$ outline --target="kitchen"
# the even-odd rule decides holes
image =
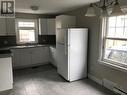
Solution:
[[[121,69],[116,67],[104,65],[95,62],[98,62],[99,50],[99,44],[100,34],[96,31],[100,31],[99,16],[95,17],[86,17],[84,10],[86,11],[88,7],[88,4],[92,3],[97,2],[97,0],[87,1],[80,0],[80,4],[69,5],[74,1],[72,0],[60,2],[57,2],[57,5],[62,5],[60,6],[56,6],[55,1],[51,3],[51,2],[43,0],[38,2],[27,0],[29,1],[25,1],[15,0],[15,11],[16,9],[15,17],[11,18],[8,17],[0,18],[0,95],[46,95],[50,94],[59,95],[57,94],[64,95],[66,94],[71,95],[80,95],[84,94],[91,95],[117,95],[114,93],[123,93],[119,95],[126,95],[126,85],[122,81],[126,81],[126,70]],[[123,0],[119,2],[121,6],[126,6],[127,2]],[[117,74],[122,77],[122,79],[118,79]],[[110,58],[114,58],[112,52],[112,57],[110,53]],[[54,8],[51,12],[50,8]],[[126,8],[123,9],[126,11]],[[62,8],[63,4],[64,8]],[[25,4],[23,3],[28,2]]]

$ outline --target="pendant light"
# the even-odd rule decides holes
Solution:
[[[124,14],[121,9],[119,4],[118,0],[116,0],[116,1],[113,7],[112,11],[111,16],[116,16]]]
[[[91,3],[87,11],[85,16],[91,17],[96,16],[96,15],[93,4]]]
[[[124,14],[121,9],[119,4],[118,0],[112,0],[114,1],[106,0],[100,0],[100,2],[90,4],[90,5],[85,15],[85,16],[92,17],[96,16],[95,9],[94,11],[95,7],[96,7],[101,9],[101,13],[100,16],[103,17],[108,17],[109,15],[107,10],[108,8],[113,6],[113,8],[111,14],[113,16],[121,15]]]

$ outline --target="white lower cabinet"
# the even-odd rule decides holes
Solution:
[[[47,47],[35,47],[33,48],[21,48],[17,49],[19,48],[12,49],[13,57],[13,67],[19,67],[20,68],[21,67],[30,66],[44,64],[49,62],[49,48]]]
[[[56,67],[57,67],[56,58],[56,48],[54,47],[50,47],[50,60],[51,64],[55,66]]]
[[[37,47],[35,48],[31,48],[32,54],[31,53],[32,57],[32,64],[40,63],[44,63],[49,62],[49,48],[47,47]]]
[[[26,66],[31,64],[31,57],[30,50],[28,49],[14,49],[13,52],[13,67],[22,66]]]

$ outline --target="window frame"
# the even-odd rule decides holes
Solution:
[[[107,29],[108,31],[108,17],[103,17],[105,18],[101,18],[101,19],[100,25],[101,24],[100,28],[101,26],[100,30],[101,32],[100,37],[99,41],[100,39],[99,43],[100,41],[99,52],[99,63],[101,63],[103,65],[109,66],[114,68],[117,69],[124,71],[126,71],[127,73],[127,65],[126,65],[123,63],[118,62],[113,60],[107,59],[104,58],[106,45],[106,39],[109,39],[114,40],[112,39],[123,41],[121,40],[127,41],[127,38],[123,38],[115,37],[117,38],[113,37],[106,37],[107,32],[108,33]]]
[[[38,43],[38,20],[36,19],[27,19],[21,18],[17,18],[16,21],[15,25],[16,27],[16,40],[17,44],[21,45],[24,44],[34,44]],[[26,42],[20,42],[20,41],[19,37],[20,39],[19,34],[19,30],[35,30],[35,41],[28,42],[24,43]],[[35,22],[35,28],[31,27],[18,27],[18,22],[21,22],[19,21],[26,22],[32,22],[30,21]]]

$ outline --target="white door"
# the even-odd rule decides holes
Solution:
[[[56,54],[57,59],[57,63],[58,73],[62,76],[67,80],[69,80],[68,69],[68,55],[65,49],[66,49],[64,45],[58,44],[57,44],[56,48],[56,52],[57,56]]]

